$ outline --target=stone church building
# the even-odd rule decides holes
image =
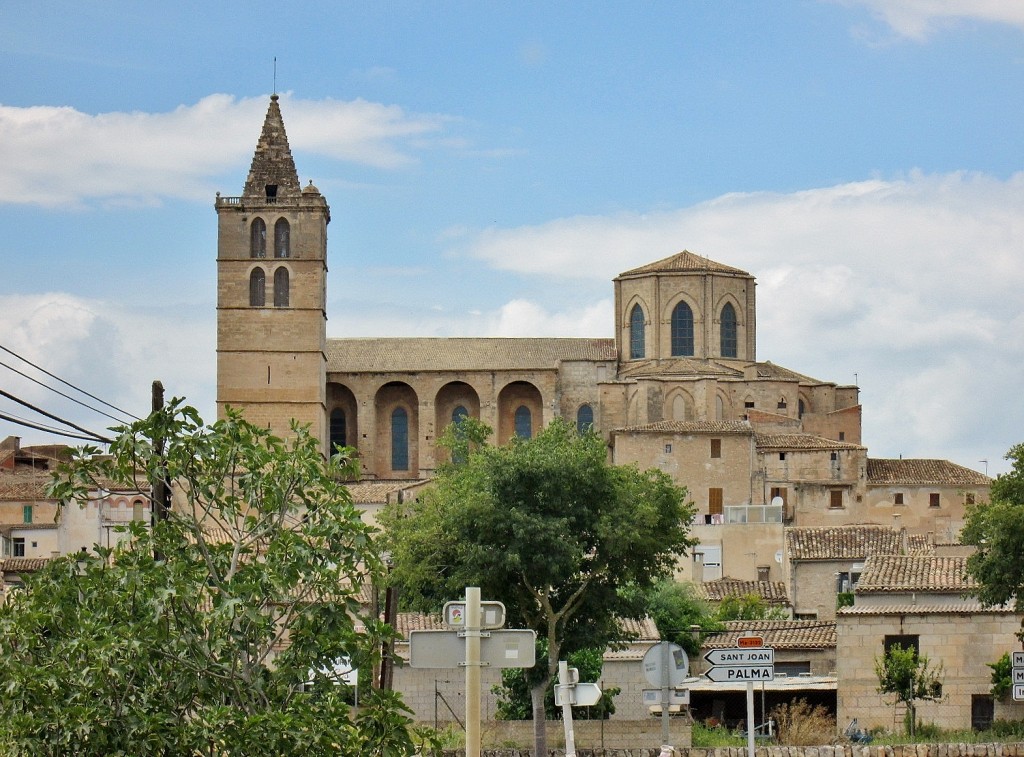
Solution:
[[[816,379],[757,358],[756,287],[753,275],[686,250],[623,273],[614,279],[614,338],[326,338],[326,303],[328,203],[312,183],[301,186],[289,146],[277,96],[273,95],[241,196],[218,196],[217,406],[243,409],[247,418],[286,436],[292,419],[311,426],[326,451],[339,444],[356,448],[364,480],[402,485],[429,478],[444,455],[436,440],[445,426],[463,416],[477,417],[494,429],[497,443],[533,434],[557,416],[594,430],[607,440],[612,461],[661,468],[687,487],[698,508],[698,565],[680,568],[687,577],[782,580],[783,527],[827,528],[874,522],[932,535],[934,542],[954,541],[962,523],[965,503],[988,494],[988,477],[942,460],[881,460],[869,458],[861,437],[861,410],[857,387]]]

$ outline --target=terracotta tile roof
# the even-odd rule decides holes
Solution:
[[[781,649],[821,649],[834,648],[836,644],[836,622],[809,620],[757,620],[753,621],[726,621],[726,631],[710,635],[701,646],[706,649],[735,647],[740,636],[750,632],[763,637],[765,646]]]
[[[778,365],[768,361],[755,363],[757,379],[783,380],[796,381],[802,384],[817,385],[834,385],[834,382],[825,382],[820,380]]]
[[[759,433],[755,435],[758,449],[773,450],[847,450],[866,449],[860,445],[844,442],[840,442],[814,435],[797,433],[791,434],[775,434]]]
[[[616,361],[617,355],[614,339],[562,338],[355,338],[351,339],[329,339],[327,345],[328,373],[355,373],[439,371],[523,370],[554,369],[563,361]]]
[[[345,484],[346,488],[350,491],[355,504],[387,504],[389,494],[422,485],[426,480],[367,480]]]
[[[923,459],[889,459],[867,458],[867,477],[869,485],[892,485],[896,484],[919,485],[925,484],[961,486],[989,486],[993,480],[981,473],[945,460]]]
[[[19,573],[22,572],[31,572],[40,570],[48,564],[50,558],[28,557],[9,557],[0,559],[0,573],[5,572]]]
[[[791,560],[862,560],[871,555],[884,555],[899,554],[903,549],[901,529],[889,526],[871,525],[852,525],[846,526],[814,528],[802,527],[787,528],[785,534],[786,549]],[[907,547],[911,554],[927,553],[933,550],[924,534],[907,534]]]
[[[27,501],[25,502],[52,500],[46,496],[46,488],[53,482],[53,472],[44,470],[18,467],[13,470],[0,470],[0,500]]]
[[[900,593],[904,592],[927,593],[961,593],[969,591],[977,585],[966,571],[966,557],[958,556],[914,555],[873,555],[867,559],[856,589],[856,594],[873,593]]]
[[[669,433],[689,435],[703,434],[720,435],[749,435],[753,433],[750,425],[744,421],[685,421],[669,420],[614,429],[615,432],[642,433]]]
[[[744,597],[752,594],[762,597],[768,604],[777,605],[790,605],[785,582],[741,580],[724,577],[719,579],[698,584],[698,590],[707,601],[716,602],[720,601],[726,597]]]
[[[837,616],[885,616],[892,615],[899,616],[916,614],[921,615],[963,615],[972,616],[982,614],[1004,614],[1017,615],[1012,606],[985,606],[979,600],[968,597],[938,602],[911,602],[892,604],[845,607],[837,610]]]
[[[731,274],[753,278],[749,273],[711,260],[685,250],[674,255],[621,273],[618,278],[640,274],[674,272],[702,273],[707,272]]]

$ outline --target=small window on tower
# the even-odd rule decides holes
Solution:
[[[271,200],[276,199],[277,195],[277,185],[269,184],[265,186],[266,199]]]
[[[274,274],[274,307],[289,307],[289,274],[287,269],[282,266],[277,269]]]
[[[266,276],[263,269],[257,267],[250,273],[249,300],[250,307],[265,307],[265,302]]]
[[[250,227],[250,258],[266,258],[266,225],[262,218],[255,218]]]
[[[286,258],[290,257],[290,225],[286,219],[282,218],[275,223],[274,234],[275,238],[274,251],[275,258]]]

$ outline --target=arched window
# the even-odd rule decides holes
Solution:
[[[583,404],[578,408],[576,420],[578,434],[582,435],[593,430],[594,418],[593,408],[588,404]]]
[[[290,227],[287,219],[281,218],[275,224],[274,234],[275,238],[274,251],[275,258],[286,258],[290,257]]]
[[[469,417],[469,413],[465,407],[460,405],[455,408],[452,413],[452,423],[458,424],[465,418]]]
[[[266,258],[266,225],[262,218],[255,218],[252,223],[250,229],[250,258]]]
[[[671,317],[671,356],[694,356],[694,324],[693,313],[689,305],[685,302],[679,302],[673,310]]]
[[[253,269],[250,275],[249,290],[249,303],[251,307],[265,307],[266,278],[264,270],[258,267]]]
[[[716,420],[721,421],[725,419],[725,407],[724,402],[721,396],[716,396]]]
[[[521,405],[516,410],[514,416],[514,424],[515,436],[529,440],[532,436],[532,418],[531,411],[525,405]]]
[[[636,304],[631,310],[630,319],[630,359],[641,359],[645,357],[644,312],[640,305]]]
[[[802,398],[798,400],[798,418],[802,418],[805,412],[805,404]]]
[[[726,357],[733,358],[737,357],[737,323],[735,310],[731,303],[726,303],[722,309],[720,318],[721,334],[721,356]]]
[[[285,267],[281,266],[274,272],[274,307],[289,307],[289,275],[288,271]]]
[[[452,422],[455,426],[454,433],[455,437],[460,443],[452,452],[452,461],[456,464],[462,464],[466,462],[466,451],[462,444],[465,440],[465,430],[462,426],[462,421],[470,416],[467,410],[464,406],[459,405],[452,412]]]
[[[392,412],[391,421],[391,470],[401,471],[408,470],[409,464],[409,422],[407,410],[399,406]]]
[[[341,408],[337,408],[331,411],[329,424],[330,454],[337,452],[338,448],[347,446],[347,425],[345,412]]]

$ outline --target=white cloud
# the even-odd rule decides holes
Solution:
[[[184,395],[210,421],[215,413],[212,379],[214,372],[215,351],[212,304],[198,315],[177,309],[155,312],[132,310],[115,303],[80,298],[62,293],[0,296],[0,331],[4,347],[94,396],[130,414],[142,416],[150,412],[152,380],[162,380],[167,398]],[[125,421],[125,416],[37,371],[10,353],[2,352],[2,362],[94,407],[91,411],[0,365],[0,386],[13,395],[99,434],[117,422],[101,413],[107,413]],[[61,425],[5,398],[0,403],[0,411],[50,427]],[[19,435],[36,443],[44,434],[0,420],[0,436]]]
[[[267,98],[238,98],[217,93],[166,113],[118,112],[90,115],[69,107],[36,106],[28,107],[0,106],[0,203],[32,204],[54,206],[100,200],[105,202],[151,204],[166,198],[183,198],[206,202],[217,188],[215,179],[222,171],[246,163],[258,136],[255,125],[262,124]],[[427,137],[441,133],[447,119],[433,115],[410,115],[401,108],[363,101],[301,100],[284,95],[281,99],[291,143],[302,145],[305,152],[389,170],[415,161],[414,151]]]
[[[869,9],[873,15],[880,19],[899,35],[917,40],[924,40],[938,30],[968,20],[1005,24],[1024,28],[1024,4],[1015,0],[830,0],[849,6],[861,5]]]

